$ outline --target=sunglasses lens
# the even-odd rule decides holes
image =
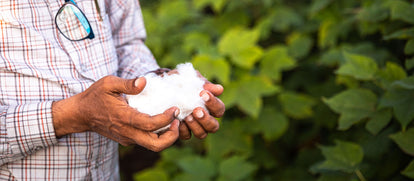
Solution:
[[[62,7],[56,16],[56,23],[59,30],[65,37],[71,40],[79,40],[83,39],[87,37],[91,34],[91,27],[83,13],[81,12],[79,8],[72,4],[66,4],[66,5]]]

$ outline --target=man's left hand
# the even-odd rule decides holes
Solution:
[[[179,128],[180,134],[180,139],[186,140],[191,138],[191,131],[198,139],[203,139],[209,134],[207,133],[212,133],[216,132],[219,128],[219,122],[214,118],[222,117],[225,111],[225,106],[223,102],[217,97],[223,93],[223,86],[216,84],[209,83],[206,79],[206,83],[204,85],[204,90],[200,94],[204,101],[208,112],[200,107],[195,108],[191,114],[185,118],[185,121],[181,122]]]

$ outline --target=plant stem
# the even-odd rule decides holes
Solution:
[[[366,181],[365,177],[363,175],[359,169],[358,169],[356,170],[355,171],[355,172],[358,177],[360,181]]]

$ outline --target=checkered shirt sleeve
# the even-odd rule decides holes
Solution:
[[[135,78],[146,72],[159,68],[153,56],[144,43],[146,35],[139,2],[135,0],[74,0],[88,19],[96,38],[79,41],[71,41],[65,38],[57,29],[54,19],[56,13],[65,2],[64,0],[47,0],[43,1],[25,0],[14,1],[6,0],[0,0],[0,180],[119,180],[118,149],[118,143],[93,132],[78,133],[67,135],[61,138],[57,139],[55,134],[51,109],[54,101],[68,98],[85,90],[92,84],[101,78],[108,75],[115,75],[125,78]]]

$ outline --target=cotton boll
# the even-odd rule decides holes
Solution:
[[[205,109],[205,104],[199,94],[203,90],[204,80],[198,77],[197,73],[190,62],[184,64],[180,64],[176,67],[178,74],[167,75],[165,72],[163,76],[159,76],[153,73],[145,75],[147,84],[143,91],[137,95],[127,95],[126,97],[129,105],[140,112],[148,114],[152,116],[163,113],[166,110],[174,106],[178,107],[181,113],[176,117],[181,121],[186,117],[191,114],[196,107],[201,107]],[[163,131],[169,128],[169,126],[156,131],[156,133]]]

